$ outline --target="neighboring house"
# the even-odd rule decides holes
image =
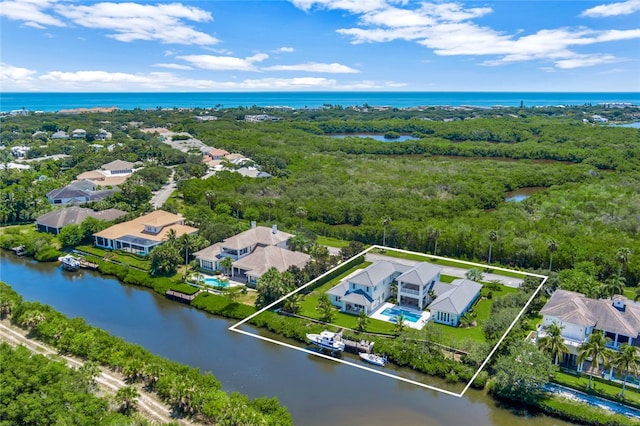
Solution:
[[[412,267],[389,261],[379,261],[372,264],[365,269],[359,270],[347,277],[327,292],[332,303],[343,312],[358,313],[363,310],[368,315],[372,313],[388,299],[391,294],[391,283],[399,276],[403,273],[408,271]]]
[[[51,233],[57,235],[63,227],[72,224],[80,225],[87,217],[92,217],[100,220],[111,221],[116,219],[125,215],[125,211],[114,209],[109,209],[102,211],[94,211],[90,209],[74,206],[56,210],[40,216],[36,219],[36,227],[39,232]]]
[[[75,139],[84,138],[86,137],[86,130],[82,129],[76,129],[72,131],[71,137]]]
[[[115,160],[102,166],[99,170],[90,171],[79,174],[76,178],[78,180],[87,180],[102,187],[112,187],[120,185],[126,181],[133,172],[134,163],[120,160]]]
[[[203,270],[212,271],[224,269],[220,262],[227,257],[233,260],[231,275],[246,279],[248,284],[254,284],[270,267],[275,267],[278,271],[283,272],[293,265],[303,268],[312,258],[306,254],[289,250],[289,239],[294,235],[277,230],[276,224],[272,227],[256,226],[252,221],[252,227],[248,230],[194,253],[196,259]]]
[[[117,189],[98,190],[98,185],[90,180],[83,179],[81,180],[75,181],[64,187],[53,190],[47,193],[47,198],[51,204],[79,204],[91,201],[98,201],[103,199],[117,191]]]
[[[59,130],[61,131],[56,131],[56,132],[52,134],[51,138],[54,139],[68,139],[69,137],[69,136],[65,131]]]
[[[254,167],[242,167],[234,171],[240,174],[245,177],[254,178],[270,178],[273,176],[272,175],[266,172],[261,171],[258,169]]]
[[[476,282],[466,279],[456,279],[450,284],[439,283],[434,287],[434,291],[437,295],[434,301],[430,303],[428,307],[431,313],[431,318],[433,322],[454,326],[458,326],[461,319],[479,297],[482,285]]]
[[[230,153],[227,151],[223,149],[213,149],[206,152],[206,156],[211,160],[220,160],[229,155]]]
[[[225,156],[224,159],[231,163],[235,165],[241,165],[245,163],[246,162],[250,162],[251,160],[241,154],[236,153],[232,153]]]
[[[25,157],[27,153],[31,148],[27,146],[16,146],[11,148],[11,152],[13,156],[17,158],[21,158]]]
[[[184,225],[184,217],[161,210],[157,210],[130,221],[114,225],[104,230],[94,234],[95,245],[102,248],[121,250],[134,253],[141,255],[148,255],[152,248],[161,244],[165,241],[170,230],[174,230],[177,237],[187,234],[195,234],[199,229]]]
[[[612,349],[617,350],[623,342],[640,348],[640,303],[631,301],[622,296],[617,296],[612,300],[602,300],[587,298],[583,294],[564,290],[556,290],[539,313],[543,314],[543,320],[537,331],[536,340],[546,335],[546,327],[554,323],[560,327],[564,343],[569,350],[569,354],[564,354],[560,363],[582,370],[582,365],[577,364],[580,345],[588,340],[590,335],[598,330],[611,340],[607,346]]]
[[[112,137],[112,133],[107,131],[104,129],[100,129],[97,135],[96,134],[96,139],[104,140],[113,138]]]
[[[103,165],[99,168],[104,172],[110,175],[125,175],[133,173],[134,163],[129,162],[121,160],[115,160],[111,162]]]

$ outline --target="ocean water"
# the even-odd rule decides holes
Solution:
[[[422,106],[474,106],[481,107],[504,106],[518,107],[522,104],[526,107],[541,106],[579,106],[587,104],[595,105],[602,103],[628,103],[640,106],[640,92],[612,93],[560,92],[269,92],[165,93],[23,93],[5,92],[0,94],[0,111],[5,112],[23,108],[33,111],[55,112],[64,109],[102,107],[114,107],[127,110],[138,108],[142,109],[157,108],[189,108],[194,107],[207,108],[216,107],[286,106],[294,108],[317,108],[325,105],[358,106],[387,106],[399,108]]]

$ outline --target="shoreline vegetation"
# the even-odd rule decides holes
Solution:
[[[299,248],[313,255],[312,271],[296,271],[298,287],[337,262],[320,243],[341,246],[340,250],[387,241],[383,245],[489,265],[484,272],[495,266],[549,275],[543,294],[534,301],[526,316],[508,336],[487,371],[481,373],[472,385],[505,395],[493,385],[496,366],[540,322],[537,312],[557,287],[583,293],[590,297],[609,297],[621,292],[633,299],[640,276],[640,229],[636,219],[640,190],[640,134],[636,129],[606,126],[602,123],[639,120],[640,107],[613,108],[586,105],[561,108],[430,108],[419,111],[330,106],[317,110],[273,110],[260,107],[145,111],[139,110],[67,115],[46,113],[3,118],[2,144],[8,147],[28,146],[27,157],[45,159],[28,163],[31,170],[2,169],[0,223],[28,223],[51,208],[45,194],[78,176],[116,158],[138,161],[145,166],[112,197],[88,204],[95,209],[120,208],[128,213],[122,220],[130,220],[150,210],[151,189],[156,190],[166,183],[171,170],[177,189],[161,208],[184,216],[210,245],[244,230],[254,221],[293,231]],[[487,352],[487,344],[499,337],[535,284],[514,292],[486,288],[476,326],[468,329],[477,339],[455,340],[458,333],[427,326],[420,336],[405,330],[384,330],[391,338],[377,337],[376,350],[383,350],[394,363],[455,382],[467,382]],[[174,265],[163,274],[152,276],[154,261],[118,252],[108,254],[91,246],[92,235],[109,225],[97,220],[69,226],[56,236],[36,232],[26,226],[0,228],[0,246],[6,250],[24,244],[26,254],[40,261],[56,260],[62,250],[77,248],[99,266],[100,273],[117,277],[123,283],[147,287],[161,294],[182,288],[190,266],[189,254],[202,247],[192,249],[188,241],[177,241]],[[172,132],[188,134],[210,146],[245,155],[254,167],[271,175],[268,179],[249,179],[231,170],[212,173],[202,161],[202,152],[182,152],[154,134],[141,132],[142,127],[170,127]],[[303,342],[308,332],[321,330],[320,315],[313,306],[306,308],[307,321],[267,311],[254,319],[251,324]],[[217,315],[241,320],[257,310],[231,292],[218,295],[206,292],[198,294],[190,305]],[[575,421],[592,422],[599,416],[586,407],[582,411],[555,398],[533,400],[512,394],[508,398]],[[52,131],[87,128],[90,136],[105,126],[113,135],[113,140],[52,140]],[[410,135],[416,139],[394,143],[354,138],[336,139],[329,134],[392,133]],[[461,354],[458,360],[446,358],[441,348],[455,341]],[[517,202],[505,202],[506,193],[536,188]],[[325,284],[354,265],[349,265],[317,285]],[[0,152],[5,163],[12,159],[10,148]],[[245,119],[256,115],[271,117],[259,123]],[[70,156],[58,160],[46,157],[63,153]],[[216,120],[196,120],[214,114]]]

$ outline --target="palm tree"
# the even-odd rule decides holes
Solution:
[[[616,259],[619,264],[618,277],[621,277],[622,270],[623,266],[627,264],[629,260],[630,254],[631,256],[631,251],[629,248],[625,247],[620,247],[622,248],[619,248],[616,254]]]
[[[551,271],[552,270],[553,254],[558,249],[559,245],[554,239],[549,239],[547,242],[547,247],[550,254],[549,267],[549,271]]]
[[[467,279],[472,280],[470,281],[480,282],[482,281],[484,277],[482,272],[480,269],[476,268],[472,268],[467,271],[465,275]]]
[[[271,210],[275,205],[275,201],[272,199],[267,199],[265,203],[267,207],[268,211],[268,222],[271,222]]]
[[[613,299],[613,296],[617,294],[623,294],[626,282],[625,277],[619,276],[610,276],[605,282],[603,286],[603,292],[611,298],[609,299]]]
[[[440,230],[439,230],[435,228],[430,228],[428,232],[430,238],[434,240],[434,249],[433,254],[437,256],[438,241],[441,234]]]
[[[629,373],[633,373],[636,377],[638,375],[638,371],[640,367],[640,355],[637,347],[625,343],[620,346],[618,351],[613,358],[613,363],[620,371],[625,373],[621,395],[624,399],[624,394]]]
[[[178,237],[175,229],[170,229],[167,233],[164,239],[168,244],[175,245],[176,242]]]
[[[558,365],[560,356],[564,353],[569,353],[569,350],[564,343],[564,339],[561,334],[563,328],[554,323],[553,323],[545,327],[546,334],[547,335],[538,339],[538,348],[544,352],[553,356],[554,360],[554,365]]]
[[[391,218],[387,216],[382,219],[383,231],[383,241],[382,243],[383,247],[386,247],[386,227],[390,224],[392,219]]]
[[[212,207],[213,201],[215,198],[215,192],[210,190],[206,190],[208,191],[205,191],[204,195],[208,203],[209,209],[213,208]]]
[[[301,299],[299,293],[296,293],[290,296],[285,300],[283,308],[285,312],[289,312],[290,313],[295,314],[299,311],[300,307]]]
[[[21,318],[20,325],[29,329],[32,330],[40,324],[46,320],[46,316],[41,311],[37,310],[32,310],[34,311],[29,311],[25,313],[25,315]]]
[[[581,364],[590,357],[592,360],[591,368],[589,374],[589,379],[588,388],[591,389],[594,369],[597,371],[602,363],[605,368],[610,365],[609,361],[612,356],[612,350],[606,347],[607,343],[611,340],[600,331],[597,331],[590,335],[588,341],[580,345],[577,362]]]
[[[301,230],[303,225],[303,220],[307,215],[307,210],[303,207],[301,206],[297,208],[296,213],[300,220],[299,227]]]
[[[366,328],[368,321],[368,317],[363,308],[363,310],[360,311],[357,322],[357,327],[359,331],[364,331]]]
[[[498,233],[494,230],[490,230],[488,233],[489,244],[488,263],[489,264],[491,264],[492,251],[492,247],[495,242],[496,242],[498,238]]]
[[[405,327],[405,319],[404,314],[402,311],[400,314],[395,316],[394,319],[394,330],[396,334],[401,334]]]
[[[234,263],[233,258],[229,257],[224,257],[221,261],[220,259],[219,265],[223,267],[225,270],[227,275],[231,275],[232,273],[233,261]]]
[[[116,392],[115,399],[119,406],[120,412],[127,413],[135,407],[139,394],[136,388],[132,386],[126,386],[121,388]]]

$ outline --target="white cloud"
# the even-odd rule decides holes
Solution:
[[[580,16],[587,17],[605,17],[627,15],[640,11],[640,0],[629,0],[625,1],[595,6],[582,12]]]
[[[0,63],[0,81],[4,82],[21,81],[32,80],[34,75],[38,73],[36,71],[25,68],[18,67],[5,63]]]
[[[495,56],[485,61],[483,65],[502,65],[510,63],[535,60],[553,63],[558,68],[565,69],[609,63],[619,59],[605,53],[584,54],[574,50],[580,47],[599,43],[640,38],[640,30],[593,30],[586,28],[571,28],[543,29],[527,35],[521,29],[512,34],[501,32],[489,27],[476,24],[473,20],[493,13],[489,7],[466,8],[463,4],[455,2],[431,3],[424,2],[419,4],[377,1],[335,0],[292,0],[295,5],[307,11],[314,7],[328,9],[341,9],[359,16],[358,27],[337,29],[337,33],[352,37],[352,44],[388,42],[402,40],[416,43],[433,50],[435,54],[443,56]],[[630,0],[623,3],[616,3],[606,6],[608,13],[622,14],[640,7],[640,0]],[[590,13],[604,13],[602,9],[595,7]]]
[[[161,4],[153,5],[149,4],[101,2],[89,5],[61,4],[57,5],[55,11],[78,25],[90,28],[106,29],[114,32],[108,36],[120,41],[127,42],[138,40],[156,40],[166,44],[211,45],[216,44],[219,40],[208,34],[195,30],[184,21],[201,22],[209,22],[213,20],[210,13],[196,7],[185,6],[179,3]]]
[[[169,49],[168,49],[164,51],[164,55],[165,57],[170,56],[172,56],[176,54],[176,51]]]
[[[151,66],[170,69],[183,70],[192,70],[193,68],[187,65],[178,64],[170,63],[156,63],[158,64],[154,64]]]
[[[291,47],[281,47],[277,49],[276,48],[275,52],[286,53],[291,53],[295,52],[295,49]]]
[[[50,8],[55,2],[55,0],[20,0],[18,1],[10,0],[0,2],[0,16],[3,16],[11,20],[24,21],[27,26],[41,29],[50,26],[64,27],[65,23],[55,17],[44,12],[44,10]]]
[[[279,65],[260,68],[264,71],[298,71],[324,73],[359,73],[359,70],[337,63],[320,63],[308,62],[308,63],[292,65]]]
[[[194,55],[178,56],[175,58],[184,60],[199,68],[217,71],[227,71],[231,70],[244,71],[259,71],[255,64],[268,58],[267,54],[261,53],[245,58],[240,58],[228,56],[200,55]]]

